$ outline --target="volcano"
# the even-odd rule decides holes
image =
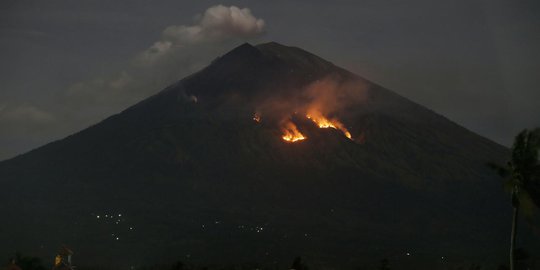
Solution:
[[[497,263],[505,261],[510,223],[510,204],[496,175],[485,164],[489,162],[505,162],[509,150],[460,126],[446,118],[397,94],[301,49],[273,43],[256,45],[244,44],[216,59],[204,69],[175,83],[147,99],[80,132],[0,163],[2,230],[0,238],[0,254],[11,254],[16,250],[49,258],[64,243],[75,251],[74,261],[80,265],[115,265],[119,269],[177,260],[196,263],[219,264],[256,262],[265,267],[279,269],[287,267],[300,254],[315,269],[342,269],[372,265],[385,257],[403,269],[436,268],[469,261]],[[305,138],[297,140],[284,140],[292,127]]]

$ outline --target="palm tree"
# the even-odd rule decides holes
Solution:
[[[536,189],[540,180],[540,163],[538,159],[538,153],[540,149],[540,128],[532,131],[524,130],[515,137],[514,143],[511,149],[511,159],[506,166],[502,166],[495,164],[489,164],[491,168],[495,169],[498,174],[506,180],[511,192],[511,199],[513,211],[511,235],[510,250],[510,270],[515,270],[515,246],[517,231],[518,214],[523,201],[530,197],[529,193],[537,193]],[[534,201],[538,204],[538,200]]]
[[[19,269],[28,270],[47,270],[47,269],[43,264],[41,259],[37,257],[27,256],[23,256],[20,252],[16,252],[15,258],[13,260],[19,268]],[[14,268],[12,269],[16,269],[18,268]]]

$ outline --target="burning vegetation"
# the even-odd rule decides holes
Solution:
[[[303,122],[293,122],[293,119],[306,119],[308,123],[311,122],[319,128],[339,130],[347,139],[353,140],[353,136],[341,119],[347,115],[347,111],[350,106],[356,106],[365,100],[366,85],[363,81],[357,80],[344,79],[336,76],[329,76],[323,79],[317,80],[298,91],[293,89],[285,95],[264,100],[256,105],[256,111],[251,118],[259,124],[263,115],[269,123],[276,123],[281,132],[282,139],[287,142],[295,142],[306,140],[307,136],[302,133]]]
[[[288,142],[295,142],[303,140],[304,140],[308,137],[305,136],[299,131],[294,123],[290,121],[287,121],[283,126],[283,134],[282,139]]]
[[[260,114],[256,112],[255,114],[254,112],[253,118],[252,118],[255,122],[260,123],[261,119],[261,118]]]
[[[342,132],[347,138],[352,139],[352,135],[338,119],[329,119],[322,115],[319,111],[313,110],[306,114],[306,117],[318,125],[319,128],[331,128],[336,129],[342,131]]]
[[[313,110],[308,113],[306,113],[305,117],[310,120],[316,125],[320,128],[332,128],[341,131],[347,138],[352,140],[352,135],[344,125],[338,119],[334,118],[330,119],[326,117],[318,111]],[[296,125],[291,120],[282,121],[280,125],[282,132],[282,139],[288,142],[295,142],[307,139],[307,136],[301,133]],[[255,113],[252,118],[255,122],[260,123],[261,117],[259,113]]]

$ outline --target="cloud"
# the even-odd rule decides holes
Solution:
[[[264,28],[265,24],[264,20],[254,17],[249,8],[239,8],[235,6],[228,7],[221,5],[209,7],[202,15],[197,16],[195,25],[173,25],[168,27],[163,31],[161,40],[157,41],[140,56],[140,61],[152,61],[169,53],[174,53],[174,48],[185,48],[189,46],[199,45],[202,43],[209,43],[222,42],[231,39],[249,39],[259,36],[264,33]]]
[[[17,106],[9,106],[4,104],[0,106],[0,124],[14,123],[29,124],[47,124],[52,122],[56,119],[52,114],[43,110],[28,104],[24,104]]]
[[[150,47],[136,55],[126,69],[108,77],[103,77],[74,84],[65,91],[64,104],[70,104],[79,110],[81,103],[93,109],[101,109],[103,116],[116,112],[152,94],[183,77],[199,70],[205,66],[214,58],[222,54],[243,42],[256,39],[264,34],[264,21],[254,16],[248,8],[239,8],[235,6],[216,5],[209,8],[201,15],[197,15],[192,25],[173,25],[165,28],[159,40],[155,41]]]
[[[32,105],[23,104],[0,107],[0,131],[0,140],[4,141],[21,140],[26,137],[29,143],[32,140],[27,133],[31,130],[39,130],[40,138],[52,139],[67,135],[96,123],[105,118],[120,111],[153,94],[180,79],[201,69],[210,63],[213,59],[244,42],[255,41],[264,34],[265,24],[263,20],[254,16],[250,9],[233,6],[216,5],[209,8],[201,14],[197,15],[192,25],[170,25],[162,31],[161,37],[150,46],[134,56],[121,70],[115,73],[75,83],[65,89],[57,99],[54,106],[50,106],[44,110]],[[15,152],[0,152],[0,160],[16,153]],[[28,150],[28,145],[19,149]]]
[[[254,16],[248,8],[239,8],[235,6],[216,5],[209,8],[203,13],[196,16],[192,25],[174,25],[166,27],[163,31],[161,37],[148,48],[137,54],[123,70],[111,75],[73,84],[64,93],[62,102],[68,112],[63,112],[77,128],[85,128],[81,124],[88,125],[123,109],[153,94],[178,80],[199,70],[210,63],[213,59],[243,42],[253,41],[264,34],[264,21]]]
[[[191,26],[168,26],[163,33],[163,38],[170,41],[175,44],[180,45],[225,39],[231,36],[240,37],[251,37],[263,33],[264,25],[264,20],[254,17],[251,13],[250,9],[246,8],[241,9],[235,6],[228,7],[221,5],[209,7],[195,25]]]
[[[27,104],[0,104],[0,141],[2,141],[2,147],[0,147],[0,160],[12,156],[23,149],[30,150],[28,144],[38,145],[44,143],[43,139],[52,139],[50,135],[55,132],[52,128],[57,124],[57,119],[52,113],[40,108]]]

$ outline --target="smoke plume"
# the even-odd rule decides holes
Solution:
[[[253,15],[250,9],[233,6],[215,5],[195,17],[193,24],[187,25],[172,25],[165,28],[160,38],[147,48],[134,56],[124,68],[116,73],[79,82],[68,87],[57,99],[55,107],[46,107],[33,104],[10,104],[0,108],[0,140],[17,142],[24,144],[21,140],[28,137],[27,129],[38,130],[34,134],[42,140],[30,144],[34,147],[56,138],[62,137],[93,124],[155,93],[170,84],[208,65],[216,55],[221,55],[240,43],[248,41],[255,41],[264,34],[265,22]],[[0,159],[7,158],[24,149],[29,151],[30,145],[25,147],[20,146],[10,149],[0,151]],[[43,128],[43,122],[47,122],[47,127]]]

